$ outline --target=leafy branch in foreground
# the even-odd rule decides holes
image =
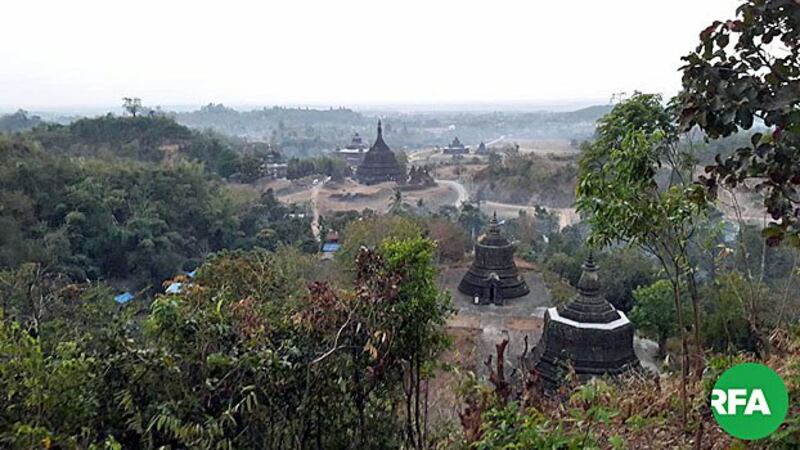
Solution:
[[[764,231],[769,243],[776,246],[783,239],[795,247],[800,247],[800,3],[794,0],[748,0],[738,8],[734,20],[716,21],[700,33],[700,42],[695,50],[683,58],[683,90],[676,99],[682,129],[688,130],[697,126],[711,139],[717,139],[757,127],[749,143],[724,156],[718,153],[714,163],[705,168],[707,175],[701,179],[711,194],[715,196],[720,185],[732,188],[752,182],[754,189],[764,192],[764,206],[774,221]]]

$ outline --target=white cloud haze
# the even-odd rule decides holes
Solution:
[[[67,1],[9,0],[0,9],[4,18],[0,31],[0,108],[117,105],[121,96],[139,96],[149,105],[200,104],[212,101],[230,104],[292,104],[305,103],[338,105],[406,103],[526,101],[546,102],[574,99],[607,99],[613,92],[640,90],[673,95],[680,87],[679,59],[697,44],[699,32],[713,20],[733,17],[737,0],[696,0],[464,1],[438,0],[366,1],[349,0],[219,1],[115,0]]]

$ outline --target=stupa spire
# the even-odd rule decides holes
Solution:
[[[600,294],[601,286],[598,274],[598,269],[591,252],[582,267],[582,274],[578,283],[578,294],[567,304],[559,308],[551,307],[546,311],[542,337],[534,350],[533,359],[534,366],[541,376],[547,392],[554,392],[566,379],[566,374],[572,369],[580,380],[586,380],[594,376],[615,375],[640,367],[633,348],[634,328],[623,312],[618,311]]]
[[[581,267],[582,269],[582,273],[579,279],[577,286],[578,289],[581,294],[587,297],[593,297],[597,296],[601,288],[598,272],[598,267],[594,262],[591,250],[588,257]]]

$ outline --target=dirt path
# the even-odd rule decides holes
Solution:
[[[504,218],[512,218],[517,217],[520,211],[526,211],[529,215],[534,215],[536,210],[536,206],[514,204],[491,201],[484,201],[480,203],[490,213],[496,211],[499,217]],[[575,224],[580,220],[579,216],[574,208],[555,208],[545,207],[546,210],[557,215],[559,220],[559,228],[562,229],[567,226]],[[452,180],[436,180],[437,183],[447,186],[457,192],[458,197],[454,206],[459,207],[464,203],[468,202],[470,197],[467,189],[462,182]]]
[[[535,215],[536,210],[535,206],[504,203],[492,201],[485,201],[481,203],[485,208],[492,212],[496,211],[499,218],[513,218],[517,217],[520,211],[524,211],[530,215]],[[571,225],[580,221],[580,218],[575,208],[559,208],[543,207],[548,211],[556,215],[559,221],[559,230]]]
[[[314,238],[319,242],[321,242],[320,219],[319,207],[318,203],[319,193],[324,183],[324,181],[314,186],[311,191],[311,197],[312,219],[311,227]]]
[[[462,204],[469,202],[469,195],[467,190],[463,184],[459,182],[451,180],[436,180],[436,183],[447,186],[453,189],[457,192],[458,196],[455,205],[458,209]]]

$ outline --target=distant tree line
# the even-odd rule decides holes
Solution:
[[[227,137],[209,130],[195,131],[177,123],[172,119],[160,113],[122,117],[110,114],[94,118],[85,118],[74,121],[66,125],[42,122],[36,117],[28,121],[28,125],[11,127],[24,132],[24,137],[37,142],[52,152],[69,156],[78,156],[112,160],[121,158],[139,161],[173,163],[178,160],[201,161],[207,171],[223,177],[245,182],[251,182],[268,174],[267,164],[283,163],[283,154],[276,148],[267,143],[250,143],[237,138]],[[17,123],[16,116],[4,116],[0,122]]]
[[[38,116],[34,115],[30,115],[27,111],[20,109],[14,113],[0,116],[0,133],[27,131],[43,123],[42,119]]]
[[[288,161],[287,174],[287,178],[291,180],[313,175],[322,175],[329,176],[336,180],[341,180],[352,174],[348,164],[344,160],[327,156],[320,156],[311,158],[290,158]]]

